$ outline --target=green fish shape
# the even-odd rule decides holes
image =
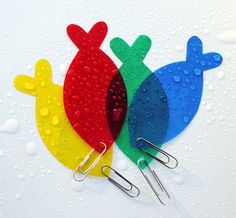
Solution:
[[[126,114],[126,118],[124,122],[123,127],[117,139],[116,138],[116,143],[121,151],[133,162],[137,165],[137,161],[141,158],[145,159],[149,164],[153,158],[149,156],[137,148],[132,146],[130,142],[128,124],[129,111],[129,107],[135,94],[137,90],[141,84],[148,76],[152,74],[152,72],[143,62],[143,61],[151,46],[151,42],[150,38],[144,35],[140,35],[134,42],[132,46],[130,46],[122,39],[118,37],[111,40],[110,46],[113,52],[122,63],[121,67],[119,69],[124,81],[126,87],[127,95],[127,99],[128,109]],[[149,149],[145,149],[155,156],[157,153],[157,151],[151,148],[147,148]],[[146,165],[141,165],[142,169],[146,167]]]

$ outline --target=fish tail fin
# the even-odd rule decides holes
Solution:
[[[197,36],[193,36],[188,40],[187,47],[187,54],[186,61],[189,62],[194,63],[192,64],[196,65],[203,71],[215,68],[222,64],[223,58],[219,53],[213,52],[203,54],[203,45],[201,40]]]
[[[128,59],[132,59],[132,63],[138,64],[142,63],[149,50],[151,46],[151,41],[149,37],[145,35],[140,35],[134,42],[132,45],[133,46],[130,46],[122,39],[118,37],[115,38],[111,40],[110,46],[114,54],[119,58],[122,63],[125,63]]]
[[[100,21],[100,22],[95,23],[88,33],[85,31],[79,26],[75,24],[70,24],[67,28],[67,33],[70,38],[75,45],[80,49],[94,47],[99,48],[105,38],[106,35],[108,30],[107,26],[105,22]]]
[[[41,59],[36,63],[35,70],[35,77],[33,77],[26,75],[19,75],[15,78],[14,83],[15,88],[20,91],[30,95],[37,96],[38,92],[38,90],[44,88],[46,89],[52,85],[52,73],[50,64],[47,60],[43,59]]]

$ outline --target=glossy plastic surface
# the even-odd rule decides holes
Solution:
[[[115,55],[122,61],[122,65],[119,70],[123,78],[126,88],[127,93],[128,107],[129,107],[135,93],[141,84],[148,76],[152,74],[151,70],[142,62],[150,48],[151,44],[151,40],[147,36],[141,35],[135,41],[131,47],[125,41],[120,38],[114,38],[111,42],[110,46]],[[116,143],[123,153],[132,161],[136,164],[140,158],[144,158],[148,163],[153,159],[147,155],[136,147],[132,146],[130,141],[128,125],[128,117],[130,112],[128,108],[126,118],[120,133],[116,141]],[[149,147],[149,151],[154,155],[158,152],[150,148]]]
[[[106,144],[108,149],[112,145],[120,130],[123,123],[122,118],[116,116],[116,126],[114,131],[111,131],[107,117],[107,109],[109,110],[109,115],[117,109],[122,109],[123,117],[125,117],[126,105],[122,103],[126,98],[125,86],[117,68],[111,59],[99,48],[107,33],[107,25],[103,22],[97,22],[87,34],[80,26],[72,24],[68,26],[67,31],[70,38],[79,49],[79,51],[76,55],[69,68],[65,78],[63,91],[64,95],[64,105],[67,116],[72,126],[89,145],[101,153],[103,149],[100,145],[100,141]],[[107,98],[111,93],[109,95],[109,86],[114,78],[118,78],[120,84],[114,89],[117,90],[117,87],[123,92],[118,94],[124,96],[119,100],[117,108],[112,105],[107,108]],[[117,100],[113,103],[116,104]]]
[[[219,54],[214,52],[203,54],[202,42],[198,37],[194,36],[189,39],[187,46],[187,54],[186,61],[178,62],[167,65],[157,70],[145,80],[135,94],[131,106],[129,115],[130,123],[129,127],[132,145],[137,146],[145,146],[136,143],[136,137],[142,137],[150,141],[155,144],[159,145],[172,139],[181,133],[191,122],[198,110],[201,99],[203,87],[203,71],[209,70],[219,66],[222,62],[222,56]],[[153,87],[154,82],[159,80],[160,86],[156,84],[156,88]],[[165,94],[165,101],[159,101],[160,97]],[[155,103],[157,107],[154,106]]]
[[[41,137],[50,153],[60,162],[69,169],[75,170],[82,161],[91,150],[91,148],[77,133],[70,124],[65,114],[63,102],[62,87],[52,82],[52,74],[50,65],[48,61],[42,59],[37,62],[35,69],[35,77],[31,77],[27,75],[20,75],[15,78],[14,84],[17,90],[36,97],[36,104],[35,111],[37,127]],[[92,176],[104,176],[99,169],[105,164],[111,166],[112,162],[113,151],[111,147],[104,155],[90,174]],[[91,157],[88,163],[88,165],[94,161],[99,154],[96,152]]]

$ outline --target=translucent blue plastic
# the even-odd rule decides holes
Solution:
[[[146,146],[135,142],[139,136],[159,145],[172,139],[181,133],[190,123],[198,110],[202,95],[203,85],[203,71],[209,70],[219,66],[222,62],[223,58],[220,54],[214,52],[203,54],[202,42],[198,37],[194,36],[189,39],[187,46],[187,54],[186,61],[178,62],[167,65],[157,70],[144,81],[136,92],[131,105],[129,116],[129,124],[130,138],[133,146]],[[167,99],[162,103],[159,102],[160,97],[163,93],[163,89]],[[156,88],[157,86],[158,92],[154,88],[154,82],[157,82]],[[146,93],[142,90],[149,90]],[[156,107],[153,106],[157,103]],[[151,114],[152,118],[149,117]]]
[[[160,143],[159,146],[161,146],[161,141],[164,141],[167,133],[169,118],[169,114],[167,98],[163,89],[160,83],[156,77],[153,75],[147,78],[141,85],[135,95],[130,107],[129,113],[130,115],[128,120],[131,145],[138,147],[146,147],[147,144],[142,141],[137,141],[137,138],[142,137],[140,138],[150,139],[153,141]]]

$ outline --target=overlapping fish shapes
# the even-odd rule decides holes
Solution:
[[[190,123],[198,110],[201,99],[203,87],[203,72],[219,66],[222,62],[222,56],[214,52],[203,54],[202,41],[196,36],[190,38],[187,45],[187,54],[186,61],[177,62],[165,66],[153,72],[142,62],[151,46],[151,40],[145,35],[139,36],[130,47],[122,38],[114,38],[111,42],[110,46],[115,55],[123,62],[119,71],[112,60],[99,48],[107,33],[107,25],[103,22],[97,22],[87,34],[81,27],[73,24],[68,26],[67,33],[79,50],[68,69],[63,87],[53,84],[50,64],[45,60],[40,60],[35,66],[35,77],[24,75],[17,76],[14,82],[16,89],[36,97],[36,120],[38,129],[42,139],[53,156],[70,169],[75,170],[82,163],[90,163],[90,175],[97,176],[104,176],[101,172],[102,166],[106,165],[109,172],[112,161],[112,145],[114,141],[126,156],[141,168],[145,168],[159,152],[148,145],[148,141],[160,146],[180,134]],[[142,167],[138,163],[140,159],[144,159],[145,163]],[[143,148],[151,154],[149,155],[138,148]],[[96,149],[96,155],[89,155]],[[146,140],[137,140],[141,138]],[[94,163],[97,163],[93,169]]]
[[[65,114],[63,102],[63,88],[52,81],[52,74],[50,65],[48,61],[42,59],[38,61],[35,67],[35,76],[33,77],[26,75],[20,75],[15,78],[14,84],[17,90],[36,97],[36,103],[35,110],[37,127],[41,137],[50,153],[67,168],[74,170],[83,160],[91,150],[91,148],[77,133],[70,124]],[[100,169],[104,164],[110,166],[112,163],[113,150],[111,147],[103,156],[90,174],[92,176],[105,176],[101,173]],[[88,164],[94,161],[98,154],[91,157]]]
[[[101,153],[105,150],[102,143],[105,143],[107,150],[113,143],[120,131],[126,114],[126,92],[123,80],[116,66],[112,61],[100,48],[100,46],[104,39],[107,33],[107,25],[103,22],[97,22],[87,34],[81,27],[74,25],[69,25],[67,29],[67,33],[79,50],[69,68],[64,83],[64,105],[67,116],[72,126],[89,145]],[[109,125],[110,124],[114,125],[111,132]],[[107,115],[108,113],[111,119],[107,119]],[[109,107],[106,106],[108,102]]]
[[[198,110],[202,95],[203,85],[203,72],[210,69],[217,67],[222,63],[222,56],[219,54],[214,52],[203,54],[203,48],[201,40],[198,37],[194,36],[189,39],[187,46],[187,54],[186,61],[177,62],[165,66],[159,69],[152,74],[145,80],[143,82],[135,94],[129,109],[129,129],[131,142],[134,147],[139,146],[137,147],[147,146],[147,143],[141,143],[137,141],[137,138],[141,137],[160,146],[164,143],[172,139],[178,135],[187,127],[194,117]]]
[[[135,93],[139,88],[142,83],[148,76],[152,74],[151,70],[143,63],[143,59],[144,59],[151,46],[151,42],[150,38],[144,35],[140,35],[134,42],[132,46],[129,46],[123,39],[119,38],[114,38],[111,42],[110,46],[115,55],[122,61],[122,65],[119,69],[125,83],[127,93],[128,107],[129,108]],[[118,146],[127,157],[136,164],[140,158],[145,158],[148,164],[153,158],[147,155],[135,147],[132,146],[129,136],[128,121],[129,114],[131,109],[128,109],[127,113],[126,118],[120,133],[116,141],[116,143]],[[149,152],[154,156],[157,152],[157,151],[149,147]]]

